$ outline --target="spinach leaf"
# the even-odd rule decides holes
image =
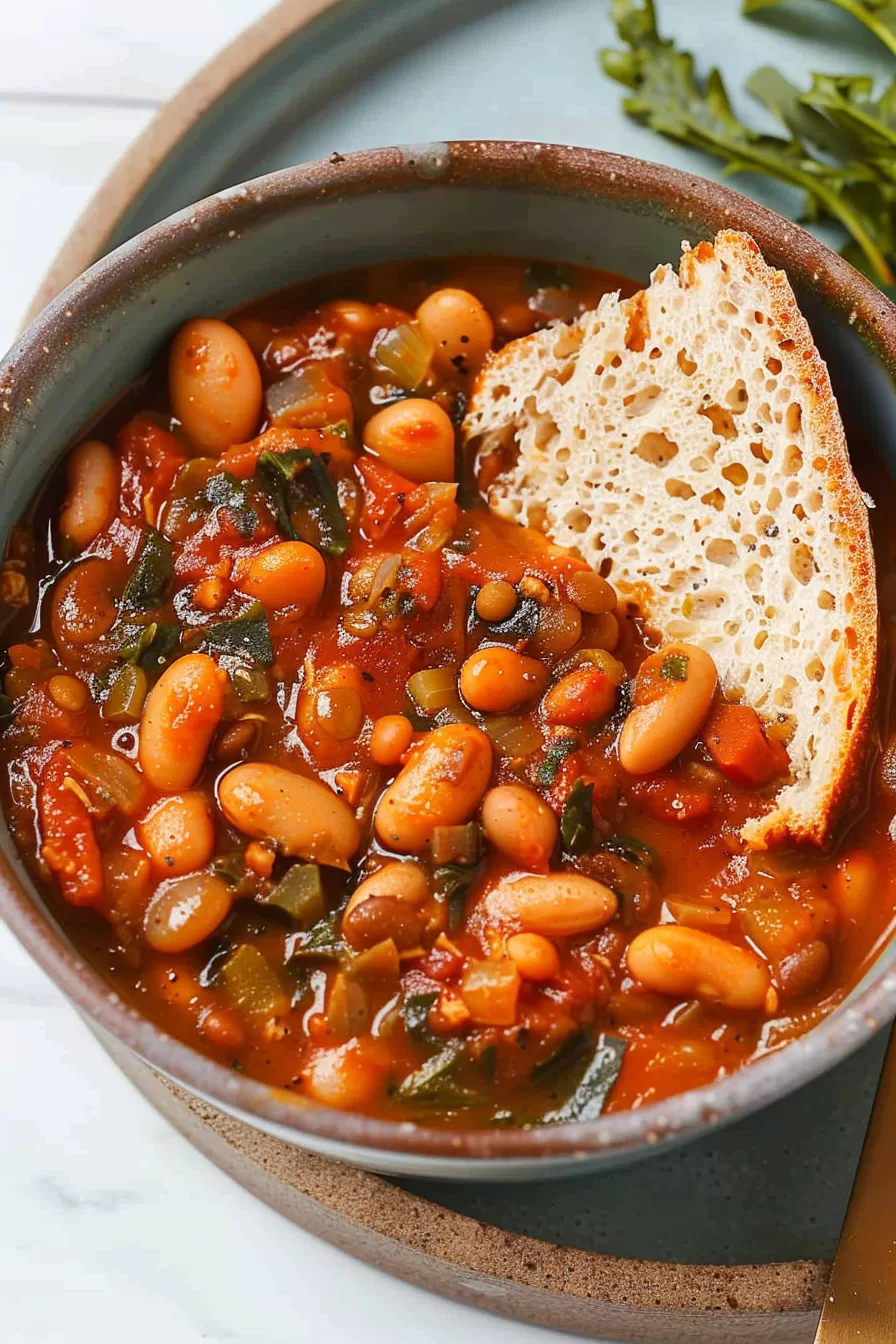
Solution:
[[[292,960],[313,960],[336,961],[344,954],[345,946],[338,929],[339,915],[335,912],[316,922],[291,948],[290,956]]]
[[[258,474],[263,486],[274,498],[279,526],[282,532],[293,539],[300,539],[292,521],[292,497],[291,488],[298,477],[307,471],[318,496],[321,507],[319,519],[321,534],[320,549],[326,554],[337,557],[344,554],[349,544],[347,526],[339,502],[337,491],[326,464],[325,454],[318,455],[307,449],[295,449],[282,453],[262,452],[258,462]]]
[[[397,1090],[397,1096],[401,1101],[452,1108],[466,1107],[482,1102],[483,1098],[462,1083],[458,1074],[464,1057],[460,1047],[449,1045],[426,1061],[418,1070],[406,1077]]]
[[[176,623],[165,623],[151,622],[143,626],[127,626],[125,633],[129,641],[121,650],[120,656],[125,663],[141,666],[146,672],[157,672],[168,660],[169,655],[178,645],[182,628]]]
[[[438,1039],[429,1027],[429,1013],[439,998],[438,992],[427,992],[409,996],[402,1002],[401,1013],[407,1034],[411,1039],[423,1043],[432,1043]]]
[[[581,777],[574,784],[564,804],[561,815],[560,827],[564,850],[571,855],[579,855],[592,848],[594,843],[594,824],[592,808],[594,788],[594,783],[586,783]]]
[[[620,1038],[603,1033],[598,1038],[596,1045],[588,1032],[580,1032],[569,1039],[555,1056],[538,1070],[533,1071],[533,1079],[550,1082],[554,1094],[569,1091],[566,1099],[559,1107],[545,1115],[545,1123],[565,1123],[596,1118],[603,1110],[610,1093],[619,1076],[627,1043]]]
[[[132,571],[122,594],[121,605],[127,609],[144,609],[160,605],[164,600],[173,575],[173,548],[170,542],[155,529],[150,527],[146,531]]]
[[[578,739],[574,736],[560,736],[554,738],[549,742],[539,769],[537,779],[540,786],[547,787],[554,783],[564,760],[578,748]]]
[[[457,863],[446,863],[436,868],[433,874],[436,893],[448,905],[449,931],[456,932],[462,926],[467,896],[482,872],[482,862],[472,866],[468,866]]]
[[[255,602],[236,618],[207,626],[202,632],[201,645],[210,652],[233,655],[264,666],[271,666],[274,661],[274,653],[267,616],[263,604]]]
[[[220,472],[208,478],[202,492],[202,498],[210,507],[226,509],[231,516],[234,525],[241,536],[248,538],[254,534],[259,522],[258,512],[253,505],[249,483],[226,472]]]
[[[623,859],[627,862],[651,871],[659,866],[658,855],[652,847],[635,838],[621,834],[617,834],[610,837],[603,842],[601,848]]]

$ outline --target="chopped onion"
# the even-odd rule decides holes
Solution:
[[[412,675],[407,682],[407,692],[424,713],[433,714],[452,705],[457,699],[457,671],[449,666],[440,668],[423,670]]]
[[[387,588],[391,586],[397,575],[401,565],[401,556],[396,554],[387,556],[379,565],[375,573],[367,601],[369,607],[373,605]]]
[[[339,1037],[348,1037],[355,1036],[369,1027],[370,1019],[370,1006],[366,992],[360,983],[341,970],[334,978],[327,1003],[327,1025],[330,1032]]]
[[[513,716],[490,716],[484,723],[485,729],[502,756],[513,757],[529,756],[543,745],[542,733],[537,725],[529,719]]]
[[[401,387],[408,389],[416,389],[428,373],[435,347],[431,339],[416,322],[409,322],[387,331],[375,342],[372,352],[378,363],[390,373]]]
[[[66,758],[79,778],[94,790],[101,800],[116,807],[127,817],[135,814],[143,802],[144,788],[142,777],[128,761],[113,753],[86,743],[81,743],[66,749]]]

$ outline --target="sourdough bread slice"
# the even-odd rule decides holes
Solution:
[[[662,638],[693,641],[713,655],[727,697],[750,703],[765,721],[787,719],[792,773],[767,814],[745,826],[742,838],[755,849],[786,841],[823,842],[863,758],[873,700],[878,634],[874,565],[866,506],[851,468],[841,420],[827,372],[784,273],[768,267],[750,236],[729,230],[683,254],[679,270],[658,266],[649,287],[627,300],[607,294],[595,311],[511,343],[487,363],[478,380],[462,432],[483,458],[501,452],[487,498],[494,512],[540,529],[605,573]]]

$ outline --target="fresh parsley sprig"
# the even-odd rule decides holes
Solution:
[[[802,191],[805,219],[832,218],[848,231],[854,246],[848,257],[885,288],[896,283],[892,266],[896,253],[896,181],[893,151],[896,140],[896,81],[876,100],[870,79],[816,75],[808,93],[802,93],[775,71],[765,67],[753,75],[748,88],[782,122],[787,137],[759,133],[736,117],[720,72],[713,68],[704,81],[697,77],[693,56],[659,34],[654,0],[612,0],[610,12],[627,50],[607,49],[599,54],[605,73],[631,91],[622,104],[628,116],[666,136],[725,161],[727,174],[744,171],[759,173]]]

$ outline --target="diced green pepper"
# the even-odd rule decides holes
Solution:
[[[304,929],[309,929],[326,915],[326,905],[320,869],[315,863],[297,863],[292,865],[263,903],[280,908]]]

